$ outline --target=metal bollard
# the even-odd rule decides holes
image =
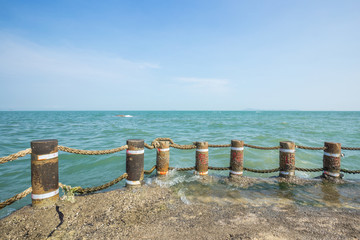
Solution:
[[[37,207],[50,206],[55,204],[59,198],[59,191],[58,168],[58,140],[52,139],[47,140],[36,140],[31,142],[31,147],[32,151],[31,158],[31,173],[32,195],[32,206]]]
[[[230,164],[230,174],[229,172],[230,177],[233,176],[242,176],[243,174],[243,169],[244,149],[244,142],[239,140],[231,140],[231,145]]]
[[[279,157],[280,170],[279,177],[289,178],[290,177],[295,176],[295,142],[285,141],[284,142],[280,142]]]
[[[208,142],[197,142],[196,145],[196,159],[195,174],[202,175],[208,175]]]
[[[126,186],[142,185],[141,184],[142,179],[143,181],[144,173],[144,140],[136,139],[129,139],[131,140],[127,140],[128,150],[127,148],[126,155],[126,171],[128,175],[126,181]]]
[[[325,177],[340,178],[341,176],[340,172],[341,164],[341,143],[325,142],[324,145],[325,148],[323,158],[323,177]]]
[[[170,154],[169,141],[160,141],[160,146],[157,150],[157,160],[156,165],[157,175],[167,175],[168,171]]]

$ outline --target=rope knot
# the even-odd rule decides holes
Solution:
[[[150,144],[155,148],[158,149],[160,148],[160,142],[155,140]]]

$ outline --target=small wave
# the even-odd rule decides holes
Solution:
[[[116,117],[126,117],[124,118],[134,117],[131,115],[116,115]]]
[[[181,201],[187,205],[191,204],[191,203],[186,197],[185,193],[183,189],[180,189],[178,192],[178,196],[180,197]]]
[[[199,176],[195,175],[194,175],[190,177],[185,174],[180,174],[175,168],[174,170],[170,170],[168,174],[164,179],[156,178],[154,179],[154,183],[161,187],[171,187],[176,185],[180,183],[184,183],[191,182],[195,181],[199,179]],[[151,179],[150,182],[146,182],[149,184],[151,183]]]

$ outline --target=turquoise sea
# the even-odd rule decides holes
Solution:
[[[338,142],[347,147],[360,147],[360,112],[313,112],[291,111],[47,111],[9,111],[0,113],[0,158],[28,148],[32,140],[47,139],[58,139],[60,145],[80,149],[93,150],[110,149],[125,145],[127,139],[144,139],[149,145],[156,137],[169,137],[179,144],[190,144],[196,141],[207,141],[211,144],[229,144],[232,139],[244,140],[247,144],[263,146],[277,146],[280,141],[293,141],[298,145],[322,147],[325,141]],[[151,175],[146,177],[145,183],[155,182],[163,187],[175,187],[185,203],[191,204],[191,201],[220,201],[224,203],[241,202],[271,201],[275,202],[279,199],[289,199],[297,204],[304,204],[328,207],[334,206],[339,207],[360,208],[360,174],[344,174],[345,184],[325,185],[318,180],[306,185],[280,184],[272,180],[279,173],[259,174],[244,172],[245,176],[260,178],[260,182],[250,186],[237,186],[226,183],[227,171],[211,171],[208,173],[217,179],[207,183],[201,182],[190,172],[172,172],[166,180],[158,181]],[[113,154],[97,156],[76,155],[59,151],[59,181],[67,185],[87,187],[100,185],[112,180],[125,172],[125,151]],[[24,190],[30,186],[30,154],[17,160],[0,165],[0,202]],[[277,168],[279,163],[278,150],[269,151],[245,148],[244,167],[263,169]],[[323,152],[296,149],[296,166],[300,167],[315,168],[322,167]],[[170,167],[184,167],[195,166],[195,150],[180,150],[171,148]],[[229,148],[209,148],[209,166],[229,166]],[[353,170],[360,170],[360,151],[343,150],[345,155],[342,159],[342,168]],[[0,217],[4,217],[13,211],[31,203],[30,195],[25,198],[1,210]],[[156,162],[156,154],[154,150],[145,149],[145,169],[150,169]],[[309,179],[319,176],[320,172],[314,173],[296,172],[297,177]],[[107,190],[112,190],[125,186],[123,181]],[[115,116],[120,114],[133,115],[128,118]]]

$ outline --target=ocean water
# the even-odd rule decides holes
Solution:
[[[211,144],[229,144],[232,139],[244,140],[247,144],[263,146],[278,146],[280,141],[293,141],[298,145],[322,147],[325,141],[338,142],[347,147],[360,147],[360,112],[352,112],[252,111],[86,111],[12,112],[0,112],[0,156],[6,156],[30,147],[31,140],[48,139],[58,139],[60,145],[80,149],[93,150],[110,149],[125,145],[127,139],[144,139],[149,145],[156,137],[169,137],[179,144],[190,144],[196,141],[207,141]],[[249,186],[235,186],[225,182],[228,171],[209,171],[216,180],[203,183],[190,172],[172,172],[168,178],[159,182],[152,176],[147,177],[146,181],[177,189],[185,203],[193,201],[207,201],[219,199],[223,202],[251,202],[269,199],[274,202],[280,198],[289,199],[299,204],[320,205],[328,206],[334,204],[341,207],[351,207],[360,208],[360,174],[345,174],[346,183],[339,185],[324,185],[319,180],[305,186],[279,184],[270,179],[279,173],[259,174],[244,171],[244,175],[261,179],[259,183]],[[100,185],[112,180],[125,172],[125,151],[113,154],[96,156],[76,155],[59,151],[59,181],[67,185],[87,187]],[[0,165],[0,200],[3,201],[31,186],[30,155],[17,160]],[[261,150],[245,148],[244,167],[266,169],[279,167],[278,150]],[[323,152],[296,149],[296,166],[300,167],[315,168],[322,167]],[[195,166],[195,150],[180,150],[171,148],[170,167],[184,167]],[[209,148],[209,166],[229,166],[229,148]],[[345,155],[342,159],[342,168],[353,170],[360,170],[360,151],[344,151]],[[0,218],[14,211],[32,202],[29,196],[0,211]],[[145,169],[150,169],[156,162],[156,154],[154,150],[145,149]],[[316,178],[320,173],[295,172],[298,177],[308,179]],[[125,185],[123,181],[107,190],[121,188]],[[133,115],[128,118],[115,116],[119,114]]]

